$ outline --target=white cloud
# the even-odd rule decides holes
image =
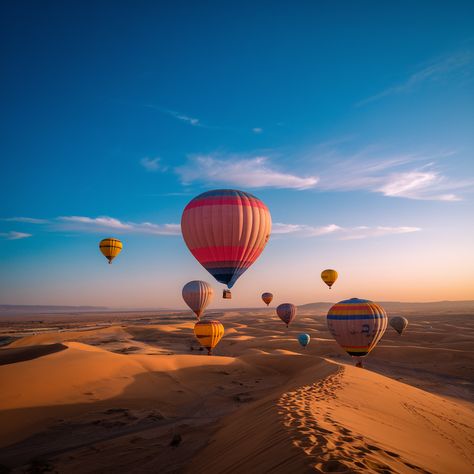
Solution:
[[[3,219],[4,221],[15,222],[23,223],[36,224],[45,224],[49,222],[47,219],[42,219],[26,217],[10,217],[12,218],[7,218]]]
[[[187,122],[191,125],[194,126],[201,126],[199,119],[176,113],[172,112],[173,117],[174,116],[178,119],[182,121]]]
[[[378,226],[371,227],[367,226],[346,227],[342,227],[335,224],[330,224],[326,226],[312,226],[301,224],[291,224],[275,223],[272,230],[272,234],[278,234],[291,235],[303,237],[314,237],[333,234],[340,240],[351,240],[378,237],[389,235],[409,233],[420,231],[422,228],[405,226],[396,227]]]
[[[179,224],[156,224],[148,222],[137,223],[131,222],[123,222],[115,218],[104,216],[94,218],[83,216],[64,216],[56,218],[61,223],[56,226],[61,230],[64,229],[69,230],[94,232],[99,231],[113,230],[122,233],[136,233],[160,235],[179,235],[181,232]]]
[[[314,187],[318,183],[318,178],[314,176],[302,177],[276,170],[271,163],[268,157],[254,157],[228,156],[223,158],[212,155],[197,155],[189,158],[188,163],[175,169],[184,184],[196,181],[201,181],[214,184],[223,184],[239,186],[247,188],[262,188],[266,187],[281,188],[288,188],[301,190]]]
[[[362,106],[390,95],[402,93],[410,91],[416,86],[422,83],[430,81],[441,81],[454,73],[465,74],[467,68],[471,65],[473,58],[473,53],[470,51],[465,51],[442,57],[435,60],[421,68],[410,76],[404,81],[399,84],[388,88],[380,92],[357,103],[356,106]]]
[[[254,134],[259,134],[263,133],[263,129],[259,127],[254,127],[253,129],[252,127],[252,132],[256,133]]]
[[[358,227],[342,229],[344,233],[339,240],[351,240],[378,237],[389,235],[401,234],[410,233],[421,231],[421,228],[417,227],[404,226],[396,227],[379,226],[373,227],[362,226],[358,226]]]
[[[2,232],[0,233],[0,237],[1,237],[7,240],[18,240],[30,237],[32,236],[32,234],[20,232],[12,231],[8,231],[10,232]]]
[[[274,223],[272,226],[272,234],[293,234],[309,236],[316,236],[328,234],[340,231],[342,228],[334,224],[326,225],[328,226],[315,227],[302,224],[292,224]]]
[[[201,127],[205,127],[198,118],[188,116],[188,115],[169,109],[160,106],[156,106],[148,103],[145,107],[159,111],[186,123],[190,124],[192,126]]]
[[[153,158],[145,157],[140,160],[140,164],[148,171],[153,172],[161,170],[161,171],[165,171],[165,166],[164,168],[161,164],[161,159],[158,157]]]
[[[458,201],[462,199],[455,191],[467,190],[474,186],[474,180],[465,179],[461,180],[450,179],[443,175],[440,167],[436,164],[438,160],[450,157],[456,154],[452,150],[429,154],[413,153],[406,153],[391,155],[384,155],[373,146],[349,156],[341,156],[336,149],[321,155],[314,160],[320,165],[319,173],[320,181],[317,188],[327,191],[354,191],[359,190],[380,193],[385,196],[421,200]]]

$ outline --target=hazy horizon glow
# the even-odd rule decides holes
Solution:
[[[188,2],[170,5],[144,1],[135,6],[105,2],[93,6],[52,1],[46,9],[32,2],[0,6],[3,72],[0,91],[2,102],[0,249],[0,303],[184,308],[180,288],[191,279],[207,280],[217,292],[212,308],[259,306],[262,291],[275,293],[275,302],[309,303],[358,297],[381,301],[428,301],[474,299],[474,159],[474,46],[471,20],[474,6],[461,2],[435,6],[430,2],[384,4],[343,2],[344,6],[301,1],[286,6],[240,2],[238,7],[214,2],[201,6]],[[231,302],[220,299],[221,287],[191,256],[180,235],[181,210],[193,196],[212,188],[235,188],[251,192],[267,203],[273,218],[273,234],[261,258],[236,282]],[[115,236],[125,242],[123,251],[110,267],[97,249],[100,238]],[[336,268],[341,276],[331,291],[318,278],[324,268]]]

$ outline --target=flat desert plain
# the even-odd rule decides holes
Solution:
[[[356,368],[327,331],[324,304],[303,306],[288,330],[271,308],[251,310],[207,311],[206,319],[218,319],[225,325],[225,335],[211,357],[201,350],[192,330],[195,320],[190,312],[101,312],[50,314],[2,314],[0,325],[0,472],[115,473],[304,473],[308,472],[413,473],[427,472],[453,474],[474,473],[474,305],[464,308],[444,304],[387,306],[389,316],[399,314],[409,317],[410,325],[401,337],[390,326],[379,344],[366,360],[364,369]],[[304,350],[295,337],[305,331],[313,338]]]

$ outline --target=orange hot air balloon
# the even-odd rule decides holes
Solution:
[[[181,220],[181,228],[184,241],[193,255],[204,268],[219,282],[225,284],[230,290],[236,281],[256,260],[262,252],[269,238],[271,230],[271,215],[266,205],[256,197],[248,193],[235,190],[214,190],[203,193],[191,200],[184,209]]]
[[[211,355],[213,349],[218,343],[224,334],[224,326],[217,320],[211,320],[207,321],[203,320],[197,322],[194,327],[194,333],[200,344],[208,350],[208,355]]]
[[[213,297],[213,290],[211,286],[205,281],[195,281],[197,280],[188,282],[183,288],[182,291],[182,296],[185,302],[196,315],[199,320],[205,309],[210,303]]]
[[[261,295],[261,297],[262,299],[267,306],[270,304],[273,299],[273,294],[268,292],[266,292]]]
[[[330,290],[332,286],[338,278],[338,274],[336,270],[331,269],[327,269],[321,272],[321,278],[329,287]]]

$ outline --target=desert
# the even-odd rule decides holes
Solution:
[[[212,356],[206,356],[192,334],[193,318],[191,312],[153,312],[50,314],[23,315],[15,325],[11,315],[2,313],[2,341],[11,341],[0,348],[1,407],[0,463],[4,472],[195,472],[393,472],[472,473],[474,440],[473,383],[474,302],[458,310],[456,304],[442,303],[431,306],[402,304],[395,308],[409,317],[410,325],[401,337],[390,327],[361,370],[353,366],[351,359],[336,344],[326,328],[325,305],[304,305],[289,329],[276,317],[274,308],[209,312],[208,318],[220,318],[226,333]],[[304,349],[298,344],[297,335],[303,331],[312,334],[311,343]]]

